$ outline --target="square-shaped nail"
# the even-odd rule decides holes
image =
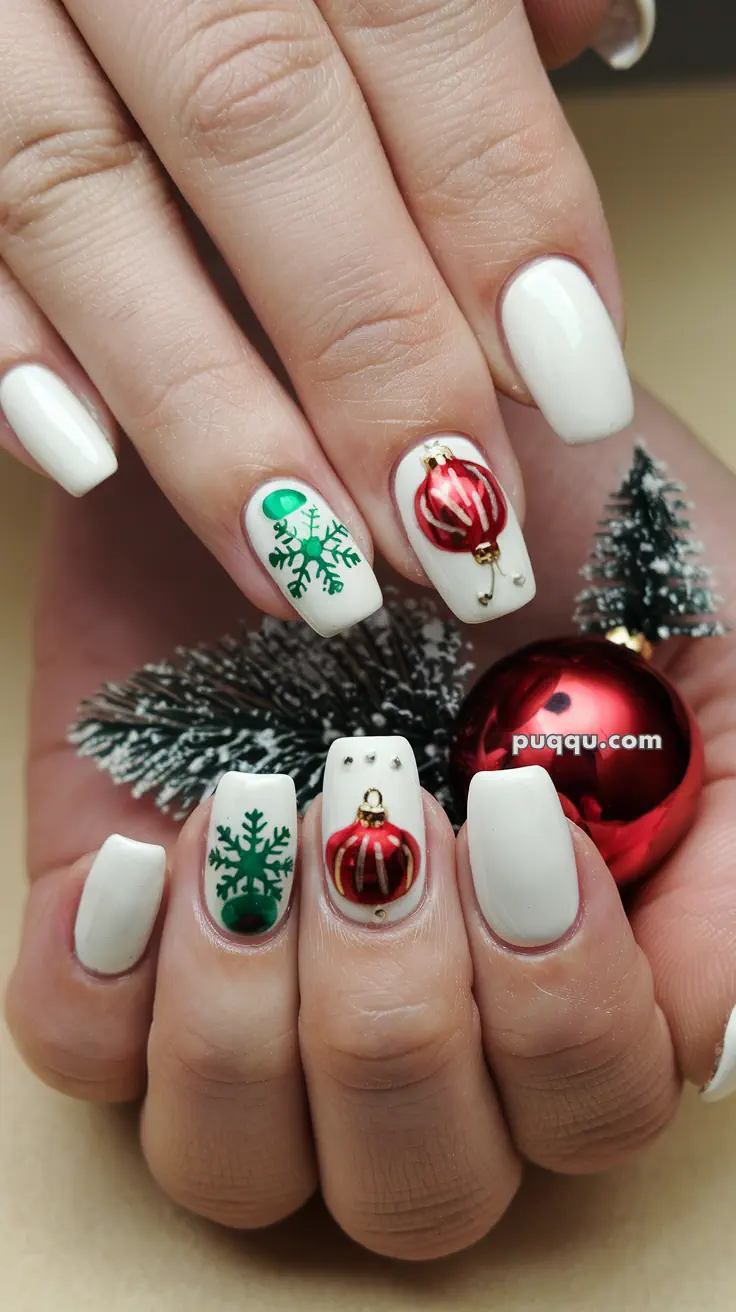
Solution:
[[[579,887],[575,855],[568,823],[549,774],[539,766],[476,773],[471,782],[468,798],[467,833],[471,871],[480,909],[491,930],[503,941],[515,947],[529,948],[552,944],[564,937],[576,922],[579,909]]]
[[[246,507],[244,518],[245,531],[254,550],[269,574],[303,619],[321,636],[329,636],[346,629],[373,614],[382,604],[382,594],[374,572],[344,524],[319,493],[300,480],[283,478],[269,481],[258,488]]]
[[[366,924],[379,925],[405,918],[419,905],[425,886],[426,846],[423,807],[417,765],[409,742],[401,737],[359,737],[339,739],[331,745],[326,761],[322,809],[322,829],[325,869],[331,900],[348,918]]]
[[[395,499],[409,542],[433,585],[456,616],[465,623],[481,623],[519,609],[535,597],[535,581],[527,549],[514,509],[481,453],[469,439],[456,434],[435,436],[408,451],[397,465],[394,482]]]
[[[214,794],[208,834],[204,878],[204,892],[207,909],[217,926],[238,937],[249,938],[273,930],[288,909],[293,880],[297,846],[297,814],[295,788],[292,779],[285,775],[261,775],[229,771],[221,779]]]
[[[585,443],[617,433],[629,425],[634,417],[634,398],[620,340],[604,302],[586,273],[570,259],[551,257],[532,262],[515,274],[502,296],[501,319],[510,353],[533,399],[553,430],[569,444]]]
[[[133,968],[145,951],[157,917],[165,884],[166,852],[162,846],[137,841],[114,833],[102,844],[87,875],[77,911],[74,934],[75,952],[80,963],[89,970],[105,975],[120,974]]]

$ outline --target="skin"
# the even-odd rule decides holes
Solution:
[[[24,933],[8,996],[8,1018],[17,1043],[41,1078],[72,1095],[106,1101],[139,1098],[147,1085],[141,1125],[142,1146],[154,1176],[173,1198],[199,1214],[243,1229],[268,1224],[298,1207],[318,1183],[339,1225],[372,1250],[415,1261],[461,1249],[491,1228],[514,1195],[526,1159],[561,1172],[590,1172],[622,1161],[662,1132],[676,1109],[682,1077],[701,1085],[710,1077],[726,1021],[736,998],[736,887],[733,880],[733,817],[736,798],[736,638],[665,645],[655,658],[695,709],[706,739],[707,781],[695,824],[686,839],[636,895],[627,918],[609,874],[586,838],[573,829],[583,911],[574,934],[546,951],[520,954],[500,945],[485,928],[472,895],[464,834],[456,842],[437,804],[425,798],[429,860],[428,894],[413,916],[375,938],[336,916],[325,894],[319,859],[319,802],[310,809],[303,824],[298,900],[270,945],[235,947],[218,936],[202,913],[199,890],[209,807],[198,808],[178,837],[170,822],[120,789],[63,745],[64,730],[81,695],[182,643],[217,637],[242,615],[242,599],[131,457],[121,476],[78,507],[57,498],[46,551],[40,598],[30,771],[30,888]],[[534,637],[569,632],[570,601],[601,504],[630,458],[630,434],[591,449],[561,453],[537,415],[509,404],[506,415],[529,490],[528,532],[540,590],[534,606],[487,627],[480,636],[479,665]],[[90,977],[73,957],[71,927],[90,855],[111,830],[167,844],[170,854],[170,894],[149,950],[137,968],[114,981]],[[641,394],[637,421],[653,453],[686,482],[732,625],[736,579],[732,510],[736,480],[652,399]]]
[[[565,254],[585,267],[621,330],[622,300],[611,244],[594,181],[548,82],[543,61],[562,62],[587,45],[604,15],[601,0],[557,0],[554,5],[507,0],[350,1],[149,0],[68,0],[64,9],[46,0],[0,0],[0,82],[5,110],[0,119],[0,373],[25,358],[46,363],[92,400],[113,440],[118,422],[173,505],[254,605],[272,614],[288,614],[285,601],[253,556],[240,525],[243,505],[264,479],[288,474],[308,481],[324,494],[370,557],[372,545],[406,578],[420,575],[388,494],[391,468],[417,437],[441,431],[473,435],[518,511],[524,506],[522,484],[495,391],[529,400],[504,343],[498,312],[502,290],[517,270],[539,256]],[[265,363],[220,297],[192,230],[191,214],[207,229],[274,347]],[[8,426],[0,421],[0,441],[24,458]]]

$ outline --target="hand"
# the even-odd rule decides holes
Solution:
[[[281,592],[323,634],[348,626],[381,602],[368,562],[373,543],[406,578],[421,577],[390,494],[392,469],[408,447],[432,433],[467,433],[487,456],[520,515],[523,490],[493,389],[538,403],[567,441],[586,441],[618,431],[631,420],[631,392],[620,348],[621,298],[610,242],[593,179],[550,87],[533,35],[547,60],[566,59],[593,38],[610,7],[601,0],[535,0],[526,13],[521,0],[444,0],[433,4],[332,1],[177,0],[152,6],[147,0],[69,0],[62,9],[50,0],[0,0],[0,256],[4,262],[0,318],[0,399],[3,441],[21,457],[24,448],[71,492],[81,494],[114,471],[115,417],[174,506],[255,605],[274,614],[290,613]],[[273,479],[293,485],[320,513],[350,530],[335,589],[294,592],[289,571],[273,543]],[[274,346],[267,366],[216,289],[201,229],[208,231]],[[651,3],[632,3],[638,50],[650,31]]]
[[[321,870],[318,806],[302,826],[298,902],[266,947],[232,945],[202,914],[200,894],[209,807],[199,808],[181,833],[148,805],[136,801],[63,745],[65,727],[82,695],[183,644],[219,637],[241,616],[240,596],[169,510],[138,466],[124,461],[120,478],[74,513],[59,499],[46,556],[40,614],[30,782],[30,891],[22,944],[8,995],[8,1019],[21,1050],[42,1079],[70,1094],[108,1102],[145,1096],[142,1144],[155,1177],[174,1198],[196,1212],[234,1226],[263,1226],[297,1207],[320,1181],[327,1203],[344,1229],[374,1250],[416,1259],[462,1248],[490,1227],[510,1202],[525,1158],[565,1173],[596,1170],[620,1161],[659,1134],[676,1109],[680,1075],[702,1086],[711,1080],[736,997],[736,886],[733,879],[733,817],[736,792],[736,637],[661,648],[657,658],[696,710],[706,738],[708,781],[693,831],[634,900],[629,928],[611,878],[585,838],[572,828],[583,917],[568,934],[575,885],[552,809],[545,861],[557,843],[562,890],[536,935],[563,939],[532,954],[498,946],[475,901],[464,834],[456,845],[438,806],[425,797],[429,894],[417,910],[380,937],[331,911]],[[540,419],[509,404],[506,415],[529,487],[532,555],[539,568],[540,593],[534,606],[488,628],[488,661],[526,639],[569,632],[570,603],[601,503],[631,458],[627,437],[594,451],[557,453]],[[167,904],[145,952],[127,973],[108,977],[87,972],[73,953],[76,908],[94,853],[111,832],[169,848],[171,877]],[[687,483],[733,625],[736,576],[732,518],[734,479],[653,401],[639,396],[639,414],[652,451]],[[100,969],[124,950],[122,912],[137,910],[132,899],[100,903],[81,947]],[[141,863],[123,846],[117,890],[130,890]],[[736,1074],[733,1043],[720,1060],[721,1090]],[[491,852],[496,863],[515,860],[515,842]],[[133,499],[140,512],[133,528],[126,509]]]

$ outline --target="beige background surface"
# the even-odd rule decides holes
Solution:
[[[0,1300],[12,1312],[150,1312],[200,1312],[204,1306],[363,1312],[406,1308],[564,1312],[731,1312],[736,1306],[736,1102],[705,1109],[691,1091],[670,1134],[635,1163],[604,1177],[572,1181],[533,1173],[500,1228],[473,1251],[438,1264],[407,1267],[370,1257],[342,1237],[317,1203],[273,1232],[247,1237],[230,1235],[180,1213],[155,1192],[137,1155],[134,1115],[78,1105],[42,1088],[26,1073],[5,1037],[2,1055],[2,1194],[0,1198]],[[629,354],[634,371],[691,423],[736,468],[736,139],[736,89],[629,94],[624,88],[615,98],[570,101],[570,113],[599,177],[618,247],[630,308]],[[14,953],[23,889],[21,778],[33,568],[43,498],[42,483],[0,456],[0,847],[3,886],[0,920],[0,968],[5,974]]]

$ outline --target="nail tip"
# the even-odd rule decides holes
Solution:
[[[736,1007],[734,1007],[727,1023],[722,1042],[720,1046],[718,1065],[712,1078],[700,1091],[701,1100],[706,1103],[715,1103],[725,1100],[736,1093]]]
[[[604,24],[592,46],[593,51],[614,71],[623,72],[631,70],[644,58],[652,43],[656,28],[656,7],[655,0],[639,0],[629,8],[636,11],[635,20],[639,26],[632,31],[632,21],[614,12]]]

